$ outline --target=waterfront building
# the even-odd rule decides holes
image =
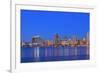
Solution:
[[[49,40],[47,40],[47,44],[48,48],[49,46],[53,46],[53,42]]]
[[[89,50],[90,46],[89,48],[90,42],[90,37],[88,31],[86,36],[87,42],[86,41],[87,46],[87,55],[91,54],[90,53],[90,48]]]
[[[32,39],[32,46],[34,47],[38,47],[36,46],[41,47],[43,45],[43,41],[41,37],[37,35],[38,36],[33,36]]]
[[[34,50],[33,54],[35,59],[38,60],[39,60],[40,54],[40,48],[42,45],[43,40],[42,39],[41,37],[37,35],[38,36],[33,36],[32,41],[32,47],[35,47],[33,48]]]
[[[69,46],[70,42],[69,44],[69,41],[63,40],[62,42],[61,40],[61,45],[64,46]]]
[[[54,37],[54,47],[58,47],[60,44],[60,38],[58,34],[57,33]]]
[[[76,36],[72,36],[72,40],[71,38],[70,44],[72,47],[76,47],[78,45],[78,41]]]
[[[86,36],[87,42],[88,47],[89,46],[90,38],[88,31]]]

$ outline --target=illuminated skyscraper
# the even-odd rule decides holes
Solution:
[[[60,38],[58,34],[57,33],[54,37],[54,46],[57,47],[60,45]]]

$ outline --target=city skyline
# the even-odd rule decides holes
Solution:
[[[63,38],[63,36],[68,36],[66,37],[70,38],[74,35],[78,37],[79,39],[83,39],[81,38],[85,37],[86,33],[89,32],[89,13],[75,12],[65,12],[51,11],[47,11],[31,10],[21,10],[21,40],[24,41],[31,41],[31,39],[34,35],[38,35],[42,37],[43,39],[48,40],[53,40],[53,37],[50,37],[57,33]]]
[[[62,38],[58,35],[60,34],[56,34],[53,36],[53,40],[46,40],[42,38],[40,37],[42,36],[37,35],[32,37],[31,40],[32,41],[21,41],[21,47],[34,47],[32,48],[37,47],[52,47],[50,46],[55,47],[64,46],[62,47],[70,46],[75,47],[80,46],[84,46],[89,47],[89,39],[90,41],[89,37],[89,33],[87,33],[86,36],[81,39],[78,39],[77,36],[73,36],[72,38],[68,38],[66,37]]]
[[[73,35],[69,37],[65,36],[67,35],[61,36],[58,34],[60,39],[63,40],[65,39],[70,40],[74,37],[78,38],[77,39],[77,40],[81,40],[87,37],[87,33],[89,35],[88,31],[86,34],[86,35],[80,38],[79,39],[77,35]],[[47,40],[52,41],[54,40],[54,36],[58,33],[54,34],[54,35],[50,37],[53,39],[44,39],[46,38],[39,36],[41,35],[34,35],[30,38],[31,40],[30,41],[26,41],[20,40],[23,42],[31,42],[31,41],[33,37],[39,37],[43,39],[43,40]]]

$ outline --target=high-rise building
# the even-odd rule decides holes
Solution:
[[[60,45],[60,38],[58,34],[55,34],[54,39],[54,46],[57,47]]]
[[[41,46],[43,41],[41,37],[37,35],[38,36],[33,36],[32,41],[32,45],[35,46]]]

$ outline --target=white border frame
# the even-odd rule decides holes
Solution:
[[[44,4],[40,5],[34,4],[15,4],[15,8],[14,6],[12,10],[12,14],[11,25],[12,23],[11,30],[11,34],[12,32],[11,37],[12,37],[11,40],[12,44],[11,42],[11,72],[13,73],[17,73],[21,71],[21,72],[25,71],[23,72],[27,71],[25,72],[30,71],[28,72],[33,71],[37,71],[42,70],[40,71],[46,70],[63,69],[70,68],[75,67],[73,68],[79,67],[77,68],[81,67],[85,67],[93,65],[95,65],[96,61],[95,60],[95,48],[96,50],[95,44],[96,40],[95,39],[95,34],[96,36],[95,31],[95,9],[92,7],[86,6],[70,5],[56,5],[58,6],[54,5],[55,6],[47,4],[46,5]],[[73,61],[64,61],[48,62],[44,62],[40,63],[42,62],[34,63],[22,63],[21,65],[20,60],[20,9],[24,9],[37,10],[44,10],[48,11],[46,10],[53,11],[62,11],[69,12],[67,11],[72,12],[89,12],[90,14],[90,50],[91,48],[90,53],[90,60],[85,60],[77,61],[79,60]]]

